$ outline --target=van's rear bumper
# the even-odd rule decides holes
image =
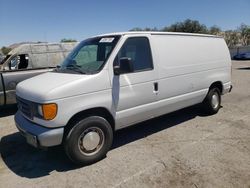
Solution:
[[[18,111],[15,115],[15,120],[16,126],[21,133],[26,139],[27,143],[35,147],[47,147],[59,145],[62,143],[63,138],[64,128],[59,128],[51,129],[43,127],[32,122],[28,120],[23,116],[22,115],[20,111]]]

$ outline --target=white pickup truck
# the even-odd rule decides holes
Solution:
[[[37,76],[19,83],[17,89],[18,111],[15,116],[16,126],[26,138],[28,143],[36,147],[48,147],[63,144],[66,152],[70,159],[79,164],[88,164],[98,161],[105,156],[112,144],[114,131],[149,119],[193,105],[202,103],[205,111],[209,114],[214,114],[219,111],[221,103],[221,95],[230,92],[232,88],[231,81],[231,60],[227,46],[223,38],[211,35],[178,33],[150,32],[125,32],[97,36],[84,40],[71,52],[59,68],[54,71]]]

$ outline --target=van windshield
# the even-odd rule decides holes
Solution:
[[[112,51],[117,43],[120,37],[121,36],[106,36],[104,37],[99,37],[88,39],[80,43],[67,57],[63,62],[60,68],[59,68],[55,71],[60,72],[76,73],[85,74],[92,74],[97,72],[101,70]]]

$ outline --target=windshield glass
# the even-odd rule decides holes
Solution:
[[[117,43],[120,37],[121,36],[107,36],[103,37],[99,37],[88,39],[80,43],[67,57],[62,64],[61,67],[56,70],[58,72],[81,73],[82,74],[92,74],[97,72],[101,70],[112,51]]]

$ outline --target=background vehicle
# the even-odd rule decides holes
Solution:
[[[209,35],[178,33],[150,32],[127,32],[102,35],[90,38],[82,42],[72,51],[59,68],[52,72],[43,74],[19,83],[17,87],[18,111],[15,116],[16,126],[26,138],[28,143],[36,147],[47,147],[64,144],[65,151],[71,160],[79,164],[89,164],[99,160],[105,156],[112,144],[114,131],[149,119],[193,105],[202,103],[205,111],[209,114],[214,114],[219,111],[221,103],[221,95],[231,91],[231,58],[226,44],[223,38]]]
[[[241,53],[234,56],[233,59],[238,60],[250,60],[250,52],[246,52],[248,53]]]
[[[0,50],[0,64],[2,64],[1,63],[4,59],[5,57],[1,52]],[[1,65],[0,65],[0,69],[1,69]]]
[[[52,70],[56,65],[60,64],[77,43],[59,43],[55,44],[49,43],[40,43],[36,44],[23,44],[15,48],[11,51],[8,54],[5,58],[1,63],[0,76],[0,106],[8,104],[12,104],[16,103],[16,99],[15,92],[16,86],[19,82],[42,73]]]

